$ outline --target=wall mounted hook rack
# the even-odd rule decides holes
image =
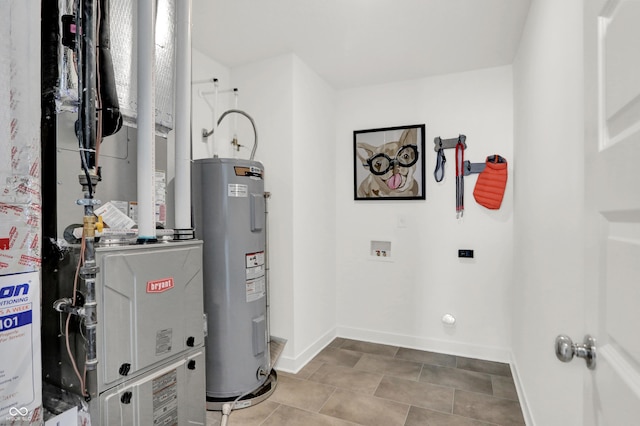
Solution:
[[[486,163],[472,163],[469,161],[464,161],[464,175],[467,176],[471,174],[477,174],[483,172],[486,166]]]
[[[442,149],[454,149],[459,141],[463,144],[465,149],[467,148],[466,141],[466,135],[460,134],[457,138],[443,139],[439,137],[434,138],[434,151],[438,151]]]
[[[443,139],[439,137],[434,138],[434,149],[437,153],[436,167],[434,171],[434,175],[436,182],[441,182],[444,177],[444,166],[446,162],[446,158],[444,152],[445,149],[453,149],[457,147],[460,142],[463,146],[463,150],[461,152],[461,158],[464,158],[463,154],[467,147],[466,142],[466,136],[460,133],[457,138]],[[457,166],[460,163],[456,162]]]

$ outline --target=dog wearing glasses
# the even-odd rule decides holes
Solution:
[[[394,197],[406,197],[417,196],[419,192],[418,182],[413,177],[418,159],[417,142],[417,129],[406,129],[402,133],[398,141],[391,142],[375,147],[363,142],[356,143],[357,155],[363,165],[370,173],[359,186],[357,191],[358,197],[365,198]]]

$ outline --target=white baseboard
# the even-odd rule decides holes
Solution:
[[[331,329],[300,353],[294,357],[289,357],[282,355],[274,367],[277,370],[295,374],[298,372],[310,361],[336,337],[336,329]]]
[[[521,381],[518,367],[515,358],[512,353],[510,363],[514,382],[523,414],[524,419],[527,426],[535,426],[531,412],[529,407],[528,400]]]
[[[459,342],[434,339],[376,331],[372,330],[338,326],[337,331],[337,336],[352,339],[397,346],[414,349],[423,350],[480,359],[499,362],[511,363],[511,351],[506,348],[470,344]]]

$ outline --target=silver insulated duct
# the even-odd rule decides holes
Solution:
[[[268,341],[265,248],[266,241],[263,167],[260,162],[240,159],[213,158],[194,161],[192,169],[192,195],[193,215],[196,238],[204,240],[203,258],[204,270],[204,304],[208,319],[208,335],[206,341],[207,372],[206,383],[207,408],[218,402],[231,400],[249,393],[263,386],[270,373],[270,357]]]

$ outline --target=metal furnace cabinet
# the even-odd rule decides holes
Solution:
[[[135,424],[176,424],[180,425],[205,424],[205,368],[202,251],[202,242],[196,240],[187,242],[172,242],[147,245],[97,246],[96,261],[100,269],[96,282],[96,298],[98,305],[97,348],[98,360],[96,381],[98,396],[89,402],[92,424],[106,425]],[[78,394],[78,381],[68,357],[60,314],[44,309],[48,318],[46,329],[48,346],[42,352],[49,361],[45,363],[45,380]],[[70,258],[60,262],[57,279],[59,295],[72,295],[72,284],[79,251],[76,247],[66,255]],[[81,325],[77,324],[69,329],[70,345],[77,361],[79,371],[83,371],[85,358]]]

